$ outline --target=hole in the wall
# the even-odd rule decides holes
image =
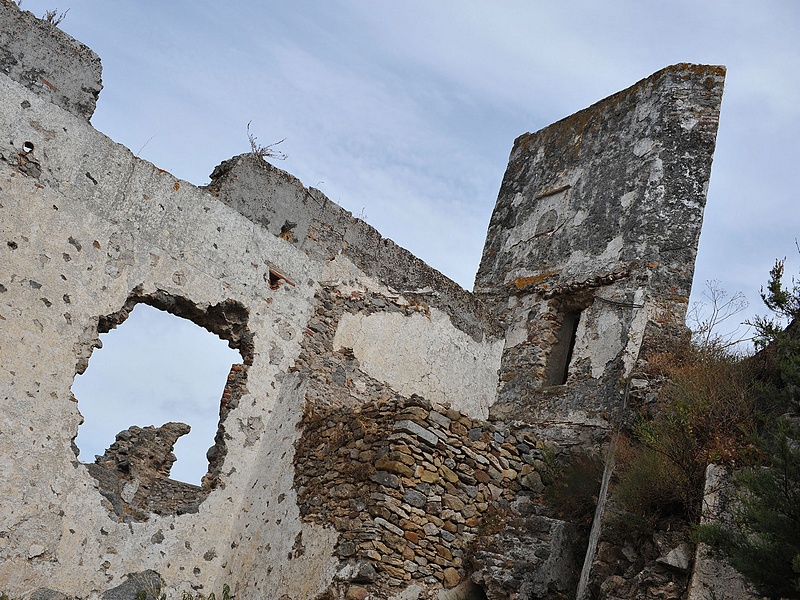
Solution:
[[[22,146],[23,152],[27,154],[33,152],[34,148],[34,144],[29,141],[25,141]]]
[[[223,422],[229,408],[224,403],[231,398],[230,384],[235,380],[241,383],[252,357],[252,339],[246,328],[246,309],[235,303],[217,305],[204,311],[187,300],[159,293],[148,296],[133,295],[119,313],[100,318],[99,327],[103,347],[94,352],[85,373],[75,378],[72,389],[84,418],[76,439],[81,462],[90,463],[113,443],[117,434],[134,425],[159,427],[170,422],[183,422],[193,427],[190,434],[179,437],[173,451],[177,459],[169,475],[172,479],[200,486],[202,478],[205,489],[213,486],[225,454]]]
[[[557,335],[557,340],[551,348],[545,371],[545,386],[563,385],[567,382],[570,364],[576,341],[577,333],[582,311],[577,310],[568,310],[562,313],[561,323]]]
[[[272,268],[268,268],[268,273],[265,273],[264,278],[269,285],[272,290],[278,290],[283,283],[286,283],[293,287],[296,285],[290,280],[286,276]]]
[[[441,592],[439,596],[440,600],[487,600],[488,598],[482,586],[468,579],[454,588]]]

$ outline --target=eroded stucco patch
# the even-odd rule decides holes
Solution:
[[[494,402],[496,391],[496,377],[503,345],[501,341],[479,343],[453,326],[446,314],[432,307],[429,315],[417,314],[406,316],[400,313],[343,314],[334,337],[334,349],[351,348],[365,373],[380,381],[384,381],[405,396],[420,395],[435,404],[447,403],[471,416],[482,418],[488,417],[488,409]]]

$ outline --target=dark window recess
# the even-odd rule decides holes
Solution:
[[[567,381],[569,367],[574,349],[581,311],[575,309],[564,314],[556,342],[551,349],[545,372],[545,386],[564,385]]]

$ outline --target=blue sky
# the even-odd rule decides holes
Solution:
[[[793,0],[750,2],[679,0],[669,2],[625,1],[370,2],[362,1],[253,2],[73,0],[61,27],[102,56],[104,87],[93,122],[97,128],[146,159],[188,181],[202,186],[217,163],[248,150],[246,123],[264,144],[287,138],[281,147],[289,159],[277,164],[325,194],[470,290],[489,219],[515,136],[542,128],[677,61],[727,65],[728,73],[717,148],[696,269],[694,299],[699,300],[704,280],[715,279],[729,292],[743,291],[752,304],[742,319],[762,310],[757,293],[776,257],[788,256],[788,273],[799,272],[794,239],[800,232],[800,212],[797,207],[800,124],[800,4]],[[52,0],[23,0],[22,7],[39,15],[54,7]],[[78,396],[82,411],[89,401]]]

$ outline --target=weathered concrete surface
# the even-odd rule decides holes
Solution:
[[[218,589],[223,580],[239,585],[222,572],[239,503],[253,487],[252,471],[264,446],[241,423],[282,424],[292,432],[282,451],[290,453],[296,435],[291,410],[275,403],[278,379],[299,352],[300,335],[311,308],[319,267],[298,251],[199,190],[160,171],[88,127],[84,121],[52,105],[9,79],[0,77],[4,142],[34,140],[43,172],[38,180],[4,164],[0,171],[3,268],[0,307],[2,338],[17,349],[3,353],[0,380],[3,406],[0,493],[0,529],[7,532],[0,547],[0,583],[6,591],[30,589],[41,581],[70,594],[85,595],[117,586],[128,573],[153,569],[176,588]],[[249,308],[248,327],[255,339],[247,393],[227,417],[227,454],[218,485],[195,514],[152,516],[147,521],[125,523],[106,507],[95,481],[70,448],[81,417],[69,387],[97,341],[99,317],[117,312],[136,289],[143,295],[160,291],[185,299],[200,312],[231,300]],[[315,529],[288,515],[279,527],[247,535],[247,543],[266,544],[271,539],[293,538],[302,530]],[[323,587],[333,541],[326,552],[306,554],[307,585]],[[274,470],[287,472],[286,489],[280,489],[280,476],[262,497],[264,503],[290,490],[293,467],[290,461],[271,461]],[[271,290],[267,260],[297,283]],[[324,547],[330,535],[318,527],[317,542]],[[49,140],[29,123],[33,120],[52,135]],[[284,553],[273,560],[276,567],[287,561]]]
[[[362,596],[378,570],[374,591],[399,597],[456,587],[471,571],[495,598],[539,594],[551,585],[567,591],[575,574],[562,571],[569,544],[568,525],[537,513],[546,436],[586,445],[601,443],[623,401],[621,381],[635,369],[642,345],[682,321],[713,149],[723,70],[680,64],[536,134],[518,139],[492,221],[474,296],[298,180],[252,155],[237,156],[215,168],[209,188],[199,189],[135,157],[87,124],[101,79],[96,57],[57,31],[3,2],[0,91],[0,337],[5,347],[0,359],[0,590],[21,594],[41,586],[91,599],[125,590],[132,572],[163,582],[168,593],[191,589],[207,594],[227,583],[238,597],[310,598],[345,587],[350,597]],[[92,468],[77,461],[72,447],[82,416],[69,388],[105,332],[122,322],[136,303],[146,302],[206,327],[242,353],[221,399],[218,429],[202,488],[178,488],[167,478],[171,445],[181,426],[133,431]],[[489,507],[510,518],[496,529],[502,536],[471,557],[464,552],[472,537],[485,539]],[[367,478],[360,497],[346,480],[315,495],[309,477],[315,468],[321,483],[354,474]],[[327,415],[320,448],[308,420],[316,412]],[[136,453],[141,441],[148,450],[135,467],[119,450]],[[392,424],[378,438],[369,410]],[[356,521],[383,529],[352,532],[345,525]],[[367,430],[384,447],[366,447]],[[380,413],[388,406],[404,407],[396,416]],[[364,554],[346,554],[348,542]]]
[[[533,134],[525,134],[516,140],[490,225],[475,290],[507,330],[497,408],[497,418],[508,418],[519,408],[530,422],[584,424],[605,429],[621,404],[618,379],[632,374],[648,327],[682,326],[690,292],[694,260],[709,180],[725,71],[723,67],[680,64],[665,69],[596,104]],[[567,320],[578,321],[569,365],[556,351],[568,335]],[[556,379],[558,369],[565,369],[566,378]]]
[[[38,19],[32,13],[19,9],[14,1],[2,0],[0,4],[0,72],[68,111],[89,120],[94,112],[98,96],[102,88],[100,59],[92,50],[47,21]]]
[[[504,342],[498,340],[491,344],[475,341],[462,331],[454,336],[448,335],[451,325],[445,313],[435,308],[430,308],[427,315],[420,313],[407,317],[397,312],[353,315],[347,312],[339,322],[333,344],[335,349],[350,347],[365,373],[381,381],[385,381],[404,396],[419,395],[438,405],[453,401],[467,414],[484,419],[488,418],[489,406],[494,403],[496,391],[496,374]]]
[[[85,114],[63,110],[83,101],[77,90],[64,101],[0,76],[0,128],[5,133],[0,142],[0,265],[0,335],[9,349],[0,358],[2,417],[0,424],[0,589],[13,593],[36,588],[42,583],[69,595],[91,596],[119,586],[129,573],[156,571],[170,590],[218,590],[227,582],[239,596],[312,597],[334,577],[336,531],[300,520],[294,487],[294,448],[301,433],[295,426],[307,401],[308,380],[291,371],[300,354],[322,281],[343,294],[371,290],[383,299],[368,310],[407,310],[405,320],[412,323],[411,306],[440,305],[435,328],[445,347],[459,347],[466,336],[471,346],[498,347],[497,330],[479,313],[479,304],[466,292],[389,241],[380,241],[385,262],[408,270],[393,283],[409,282],[409,290],[390,289],[380,272],[367,274],[343,253],[347,247],[359,247],[357,226],[333,255],[309,253],[230,208],[208,193],[161,171],[89,127]],[[190,319],[222,336],[242,352],[246,377],[237,397],[223,397],[216,450],[225,449],[213,459],[196,512],[145,510],[136,515],[118,513],[86,466],[77,462],[71,446],[82,418],[70,388],[76,373],[83,372],[100,333],[122,322],[135,302],[147,302]],[[464,353],[463,360],[478,361],[490,382],[480,382],[481,389],[492,390],[499,358],[498,352]],[[223,306],[243,306],[248,318],[229,331]],[[134,499],[142,480],[121,478],[119,498]],[[28,43],[35,47],[48,31],[34,28]]]

